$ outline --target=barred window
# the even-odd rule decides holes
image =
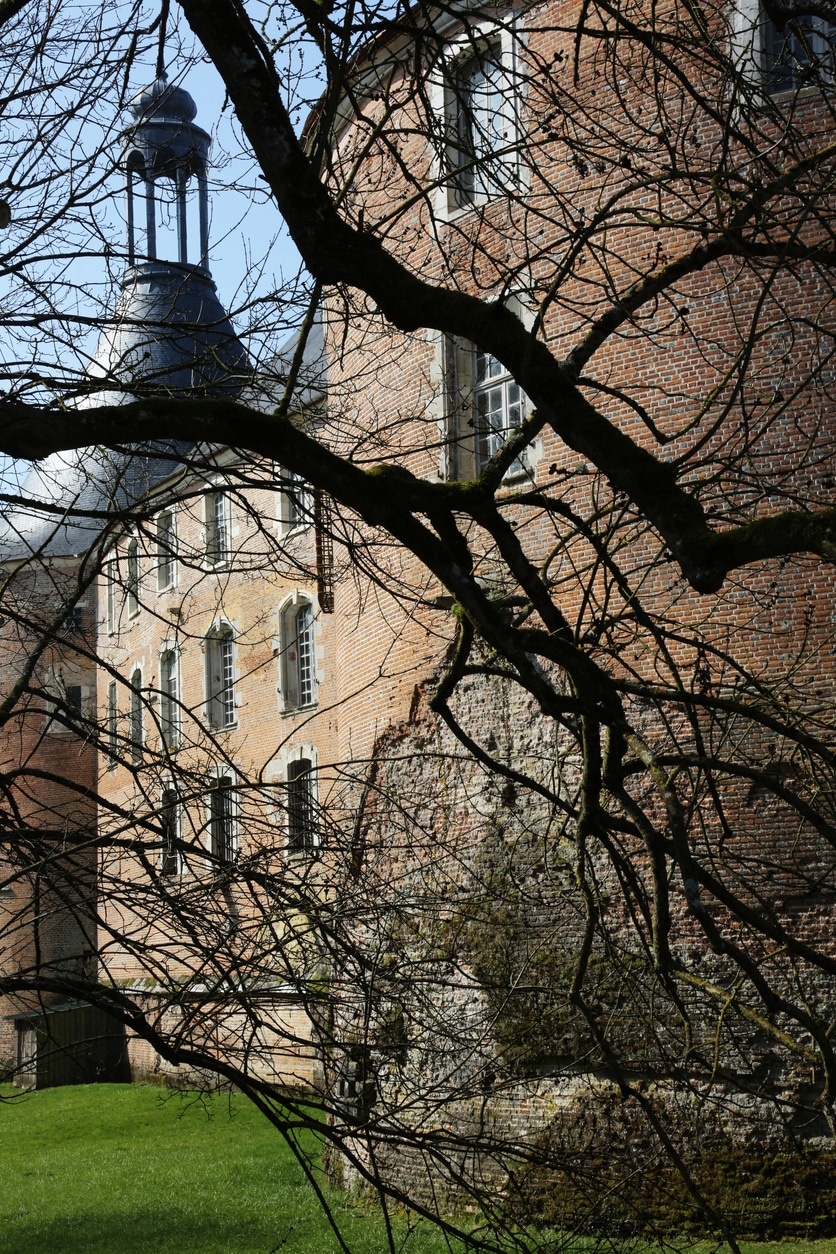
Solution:
[[[303,757],[289,763],[287,770],[287,848],[290,853],[309,853],[316,848],[319,842],[319,835],[315,793],[315,784],[311,760]]]
[[[181,861],[178,848],[179,834],[179,803],[176,791],[170,788],[163,791],[161,801],[160,816],[161,838],[160,873],[164,876],[177,875],[181,869]]]
[[[213,783],[208,795],[210,851],[213,857],[224,864],[235,860],[234,803],[233,781],[230,776],[224,775],[218,777]]]

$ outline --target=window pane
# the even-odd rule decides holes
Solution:
[[[167,512],[159,516],[157,528],[157,581],[159,590],[163,590],[171,586],[174,581],[175,558],[174,549],[175,539],[173,517],[171,513]]]
[[[160,688],[161,692],[161,709],[160,713],[161,733],[164,746],[169,749],[177,748],[178,738],[178,675],[176,654],[172,651],[168,651],[161,658]]]
[[[836,25],[817,16],[805,15],[797,18],[780,30],[771,20],[765,20],[762,29],[762,43],[767,90],[772,94],[798,89],[805,86],[833,82],[836,65]]]
[[[296,641],[296,658],[298,705],[306,705],[313,703],[315,696],[314,652],[313,647],[313,614],[311,605],[305,605],[297,612],[295,621]]]
[[[219,564],[228,560],[229,552],[228,503],[224,492],[214,492],[207,497],[206,509],[207,527],[207,542],[206,546],[207,558],[211,564]]]

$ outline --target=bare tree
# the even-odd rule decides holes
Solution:
[[[11,875],[39,878],[96,947],[96,972],[32,954],[2,981],[6,993],[84,997],[105,1008],[167,1061],[238,1083],[290,1137],[302,1119],[327,1138],[333,1174],[358,1177],[484,1248],[556,1246],[568,1233],[711,1230],[734,1245],[736,1232],[826,1228],[832,1207],[834,1056],[833,561],[833,6],[613,5],[338,7],[181,0],[178,21],[220,73],[248,150],[301,254],[310,282],[252,301],[262,350],[246,392],[196,396],[131,378],[129,404],[109,404],[73,347],[86,319],[55,240],[79,236],[72,253],[101,249],[107,142],[69,171],[57,151],[109,118],[171,15],[126,8],[81,39],[33,2],[8,9],[10,141],[29,131],[21,171],[7,176],[9,337],[0,448],[25,459],[93,445],[106,450],[105,499],[7,503],[87,530],[81,558],[60,574],[46,542],[8,575],[6,630],[17,651],[3,714],[19,745],[34,711],[43,730],[6,776]],[[42,765],[57,719],[104,764],[98,779],[73,780]],[[278,667],[283,707],[241,746],[235,703]],[[319,1115],[293,1101],[276,1058],[302,1057],[314,1044],[322,1067]],[[155,640],[160,669],[149,679],[126,651],[107,596]],[[56,814],[79,797],[69,855],[35,817],[49,777]],[[162,603],[168,512],[177,505],[178,603]],[[61,626],[98,579],[98,608],[68,646]],[[316,328],[324,333],[328,405],[308,373]],[[95,674],[100,703],[79,710],[66,677]],[[202,683],[178,684],[172,660],[202,651]],[[314,601],[324,659],[320,691],[299,658],[312,656]],[[303,326],[296,347],[276,356],[292,308]],[[96,892],[78,868],[81,847],[95,854]],[[265,612],[231,610],[255,584]],[[477,1206],[478,1227],[450,1218]]]

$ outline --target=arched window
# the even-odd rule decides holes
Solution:
[[[179,672],[177,652],[173,649],[166,649],[160,658],[160,730],[163,744],[166,749],[173,750],[179,746]]]
[[[211,727],[218,729],[232,726],[236,720],[234,674],[234,643],[232,629],[227,625],[222,625],[211,632],[206,641],[206,665],[207,719]]]
[[[213,858],[223,863],[229,863],[235,860],[234,796],[232,776],[221,775],[213,779],[208,794],[209,850]]]
[[[140,594],[140,574],[138,541],[134,538],[128,543],[126,559],[126,581],[125,585],[127,608],[128,615],[134,615],[138,613],[140,606],[139,598]]]
[[[314,704],[316,699],[315,643],[314,636],[314,610],[310,601],[289,605],[282,614],[283,687],[285,708],[303,707]]]
[[[315,779],[311,760],[305,756],[288,763],[286,785],[287,827],[287,848],[289,853],[310,853],[319,845],[319,830],[315,791]]]
[[[142,678],[141,669],[136,668],[132,674],[130,682],[130,740],[132,757],[135,761],[141,758],[143,749],[143,720],[142,697]]]

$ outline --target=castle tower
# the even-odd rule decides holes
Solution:
[[[21,491],[26,503],[4,517],[0,535],[0,565],[5,577],[0,633],[0,702],[12,697],[12,710],[0,730],[0,773],[13,781],[0,796],[0,975],[18,973],[85,979],[94,973],[95,846],[97,766],[96,739],[98,615],[95,574],[105,553],[124,528],[124,514],[176,468],[184,445],[170,442],[128,453],[96,448],[55,454],[32,467]],[[140,396],[198,396],[239,393],[249,371],[247,356],[218,297],[208,266],[208,134],[193,123],[197,109],[189,94],[162,76],[132,99],[118,164],[126,185],[126,264],[117,303],[101,334],[87,373],[71,403],[81,407],[128,403]],[[33,1015],[69,996],[25,993],[0,1000],[0,1063],[9,1059]]]

